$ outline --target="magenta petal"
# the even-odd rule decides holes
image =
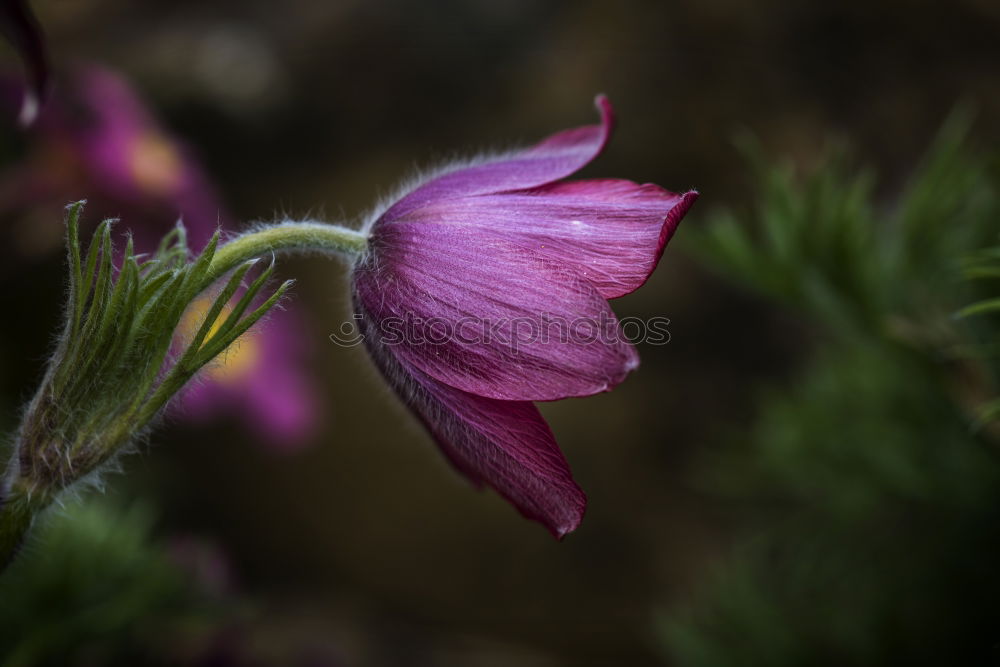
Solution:
[[[399,222],[383,226],[372,240],[372,254],[354,270],[355,293],[387,346],[404,362],[436,380],[480,396],[504,400],[550,400],[599,393],[619,384],[638,364],[638,354],[622,333],[612,309],[593,285],[572,270],[485,230],[445,224]]]
[[[561,538],[578,526],[584,514],[587,498],[575,481],[550,429],[535,406],[526,401],[501,401],[470,394],[433,380],[406,366],[393,356],[395,349],[378,346],[377,333],[369,331],[368,348],[372,358],[394,390],[423,423],[451,463],[476,486],[487,484],[509,501],[526,517],[543,523],[555,537]]]
[[[652,184],[640,185],[626,180],[603,179],[553,183],[531,190],[442,200],[427,205],[406,215],[404,220],[429,224],[452,225],[499,234],[532,254],[572,268],[592,283],[604,298],[620,297],[640,287],[654,270],[666,245],[684,214],[697,198],[697,192],[675,194]]]
[[[455,168],[437,176],[408,193],[381,216],[381,220],[391,221],[427,203],[447,198],[533,188],[564,178],[574,173],[593,160],[603,149],[610,137],[614,122],[613,110],[608,99],[602,95],[596,98],[595,103],[601,114],[601,123],[563,131],[553,135],[531,148],[496,157],[485,161]]]

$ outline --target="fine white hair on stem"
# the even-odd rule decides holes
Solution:
[[[393,205],[418,188],[444,175],[488,163],[512,158],[524,150],[520,147],[513,147],[505,150],[483,151],[470,156],[453,156],[439,161],[436,166],[426,167],[415,166],[409,175],[393,188],[388,195],[380,196],[375,204],[363,217],[360,230],[368,235],[375,222],[385,214]]]

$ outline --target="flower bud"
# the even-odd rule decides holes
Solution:
[[[210,270],[218,242],[218,232],[198,256],[190,258],[183,226],[179,224],[163,241],[150,259],[135,255],[130,238],[117,270],[114,266],[110,219],[100,224],[85,256],[81,255],[78,228],[84,201],[69,206],[67,218],[70,280],[64,327],[38,391],[25,410],[0,490],[0,564],[13,555],[36,513],[82,481],[96,482],[101,472],[148,428],[151,422],[194,374],[231,344],[270,309],[292,284],[288,280],[258,306],[255,302],[273,271],[273,262],[240,295],[235,305],[230,305],[257,259],[239,264],[204,315],[199,327],[178,354],[171,351],[185,309],[214,281]]]

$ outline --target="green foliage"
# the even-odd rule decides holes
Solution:
[[[70,277],[64,329],[40,387],[24,413],[5,472],[0,478],[0,569],[15,556],[32,521],[32,517],[81,480],[95,480],[102,469],[144,432],[159,412],[196,373],[256,323],[289,289],[293,281],[286,281],[261,303],[252,308],[271,275],[274,263],[247,287],[229,314],[222,316],[257,260],[229,262],[222,269],[214,263],[219,237],[217,232],[200,255],[190,259],[183,225],[167,235],[151,258],[140,263],[130,237],[116,272],[111,236],[112,220],[100,224],[85,256],[81,252],[78,230],[83,201],[69,206],[67,218]],[[195,298],[229,270],[232,274],[213,302],[195,334],[177,358],[172,353],[182,318]]]
[[[949,328],[955,300],[969,294],[969,285],[963,284],[961,268],[968,255],[996,242],[1000,228],[996,165],[965,150],[963,139],[969,130],[969,115],[961,109],[949,118],[895,206],[887,209],[874,196],[875,179],[872,170],[856,167],[844,146],[831,147],[820,169],[801,175],[791,164],[771,165],[753,139],[740,140],[757,178],[757,197],[753,210],[741,216],[727,210],[717,213],[707,232],[690,240],[696,252],[712,266],[780,303],[796,307],[815,322],[839,334],[890,337],[898,332],[898,320],[937,332],[942,327]]]
[[[226,318],[221,317],[257,260],[246,261],[237,267],[213,302],[196,333],[178,359],[170,356],[182,317],[197,295],[210,285],[209,273],[218,243],[217,233],[200,255],[190,260],[182,225],[164,239],[155,255],[141,263],[129,240],[116,276],[111,239],[111,220],[101,223],[84,259],[81,254],[77,227],[83,202],[72,205],[67,216],[70,277],[66,327],[48,369],[46,377],[26,413],[17,440],[22,493],[53,494],[95,470],[137,436],[192,376],[231,344],[271,308],[292,284],[288,280],[256,307],[250,308],[272,274],[273,264],[248,286]]]
[[[984,664],[1000,658],[1000,614],[995,603],[1000,594],[1000,459],[996,432],[983,422],[984,409],[998,414],[996,349],[1000,341],[1000,320],[994,317],[1000,252],[992,248],[1000,232],[1000,184],[995,163],[971,153],[965,145],[968,117],[960,112],[950,119],[894,207],[877,206],[871,172],[853,169],[843,152],[835,153],[817,172],[802,175],[787,166],[772,168],[752,149],[761,192],[749,220],[723,212],[694,246],[713,265],[777,303],[795,308],[820,334],[813,359],[790,387],[767,393],[752,431],[734,437],[723,453],[705,464],[705,474],[719,498],[731,505],[744,531],[713,579],[688,608],[662,617],[659,626],[670,658],[682,665]]]
[[[189,575],[167,556],[167,550],[149,540],[153,515],[141,505],[122,510],[99,500],[46,515],[28,548],[31,558],[21,558],[0,577],[0,665],[7,667],[89,664],[167,664],[186,649],[193,652],[230,609],[219,600],[199,590]]]

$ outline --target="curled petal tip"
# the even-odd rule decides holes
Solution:
[[[659,257],[663,252],[666,245],[674,233],[681,220],[698,198],[700,193],[696,190],[691,190],[681,195],[678,203],[673,206],[665,218],[663,226],[661,230],[657,252]]]
[[[545,524],[550,532],[557,540],[561,542],[571,533],[575,531],[581,524],[586,511],[587,499],[582,490],[579,493],[578,503],[574,509],[573,517],[558,525]]]
[[[613,129],[616,120],[613,106],[609,98],[605,94],[601,93],[595,96],[594,104],[601,116],[602,122],[609,130]]]

